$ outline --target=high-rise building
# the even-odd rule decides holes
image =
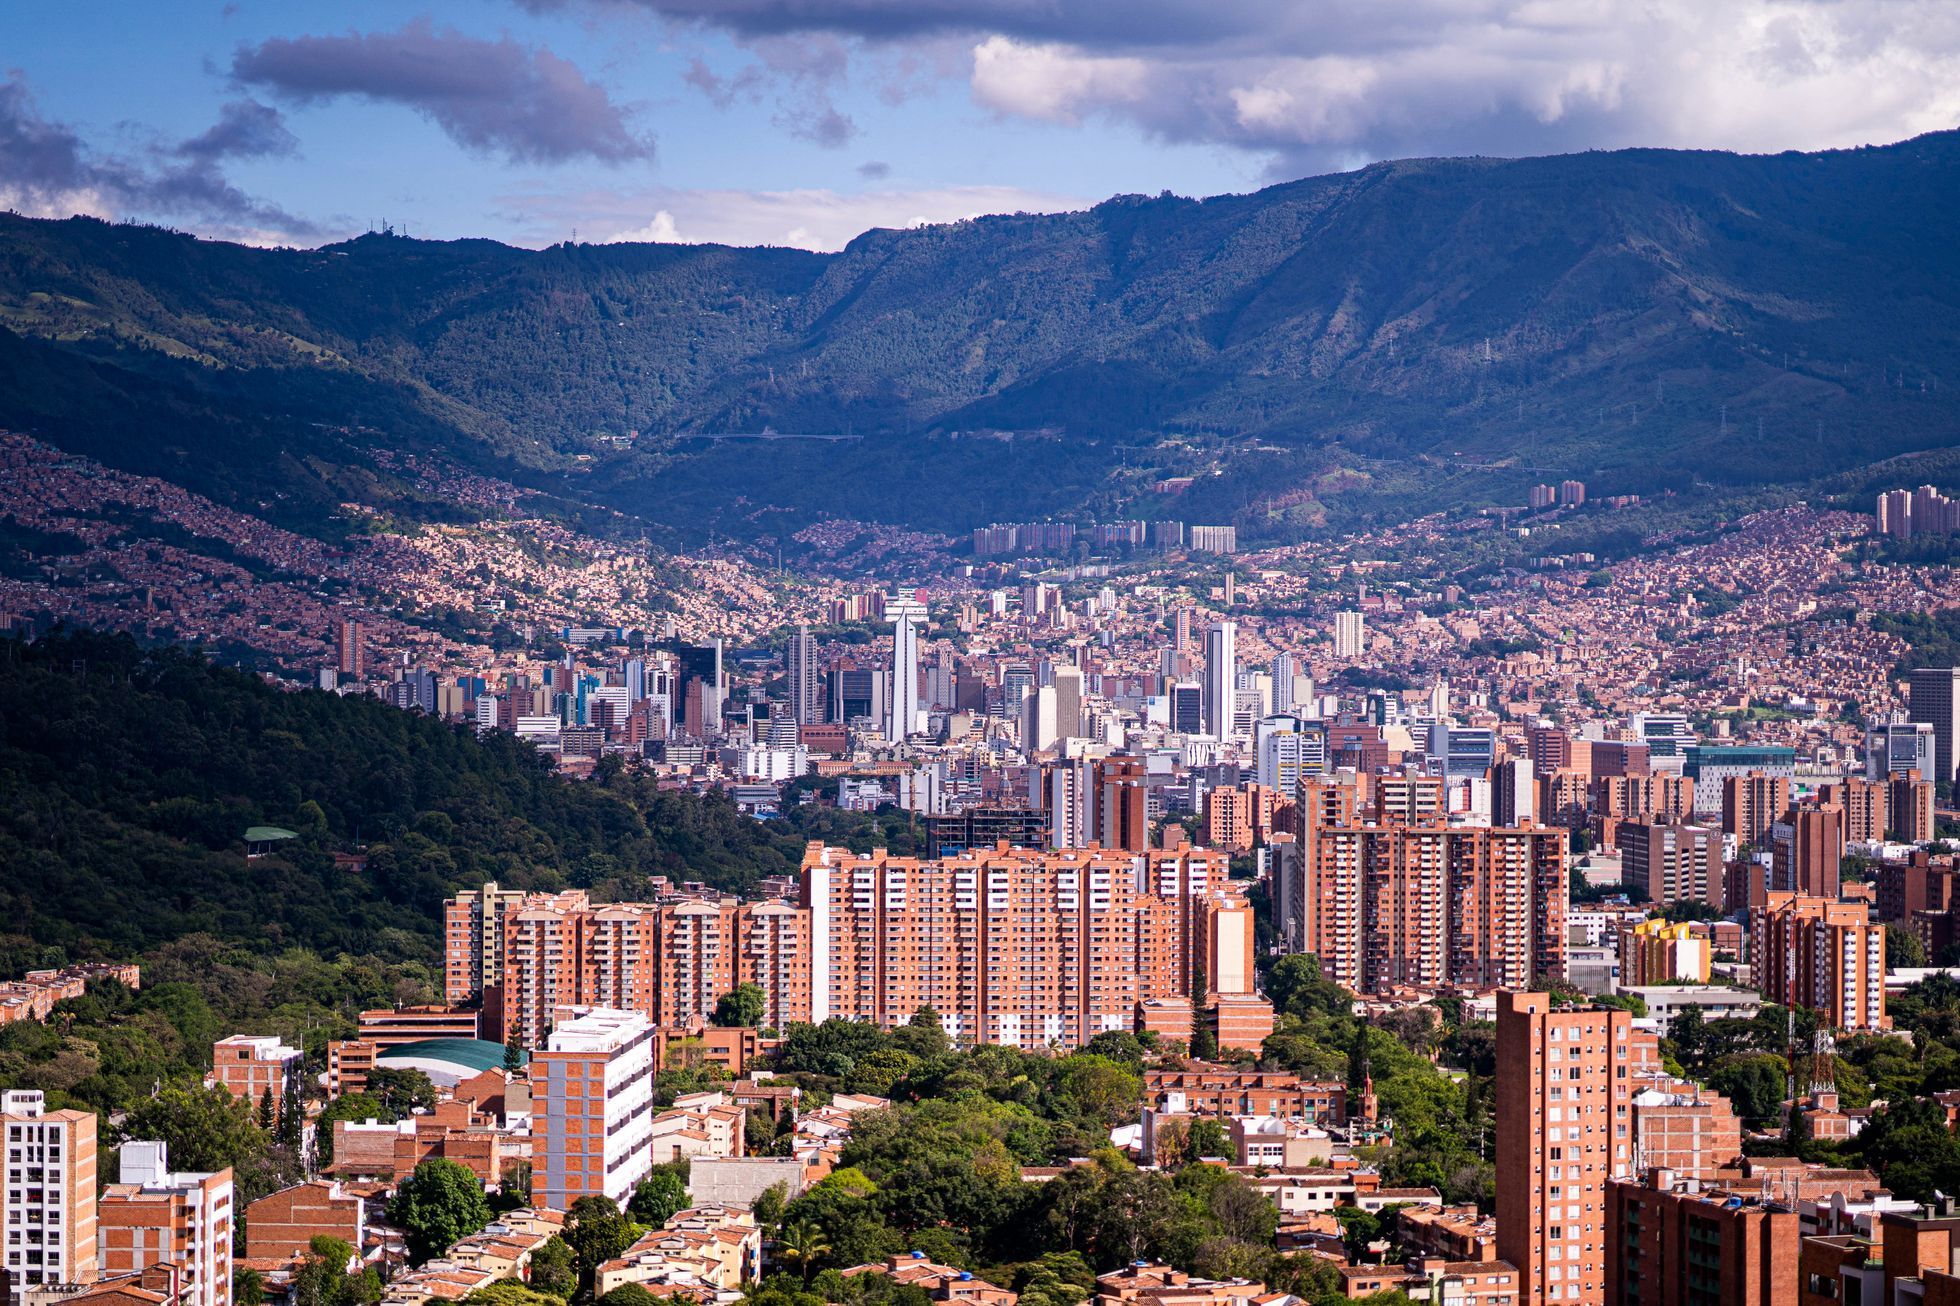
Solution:
[[[1834,1029],[1877,1031],[1890,1027],[1885,1008],[1885,928],[1870,921],[1867,904],[1771,890],[1765,905],[1752,909],[1754,981],[1766,1002],[1815,1010],[1823,1023]]]
[[[1689,923],[1670,923],[1664,919],[1655,918],[1620,926],[1618,932],[1620,970],[1619,983],[1623,988],[1683,982],[1703,985],[1710,979],[1711,945],[1705,934],[1697,933]]]
[[[508,909],[522,902],[525,895],[519,890],[502,890],[495,881],[488,881],[477,890],[461,892],[444,904],[444,1001],[451,1007],[480,1004],[485,1031],[502,1031],[501,1005],[503,918]]]
[[[1839,780],[1818,787],[1819,806],[1837,809],[1842,815],[1842,838],[1845,843],[1865,843],[1883,840],[1889,827],[1888,811],[1891,786],[1883,781],[1875,782],[1856,776],[1846,776]]]
[[[1887,786],[1887,837],[1918,845],[1932,840],[1936,834],[1933,784],[1921,778],[1919,772],[1908,772],[1903,775],[1893,777]]]
[[[1605,1198],[1607,1181],[1630,1174],[1633,1150],[1631,1100],[1638,1056],[1631,1014],[1625,1010],[1558,1006],[1548,993],[1503,991],[1497,995],[1495,1104],[1497,1256],[1518,1269],[1520,1306],[1572,1303],[1605,1306]]]
[[[1054,727],[1056,736],[1060,741],[1080,737],[1082,733],[1082,711],[1084,695],[1084,675],[1077,667],[1058,667],[1055,672],[1053,687],[1054,699]]]
[[[1762,849],[1767,846],[1772,825],[1790,806],[1790,777],[1768,775],[1760,771],[1751,771],[1745,774],[1727,776],[1722,781],[1722,831],[1743,845]]]
[[[1793,808],[1771,828],[1772,865],[1769,887],[1811,897],[1836,899],[1840,892],[1841,867],[1845,843],[1844,812],[1839,807],[1824,806]]]
[[[1537,823],[1536,800],[1537,789],[1533,762],[1528,758],[1513,757],[1498,764],[1492,771],[1492,823],[1502,827],[1519,827]]]
[[[1170,726],[1173,732],[1190,735],[1201,734],[1204,730],[1203,692],[1200,686],[1188,683],[1171,685],[1169,693],[1170,701]]]
[[[1055,1043],[1076,1048],[1102,1031],[1133,1028],[1140,1002],[1188,999],[1201,977],[1211,996],[1253,1002],[1244,900],[1227,888],[1228,857],[1215,851],[979,850],[937,862],[811,845],[803,865],[804,896],[815,936],[833,941],[814,961],[812,1019],[840,1018],[893,1027],[930,1004],[959,1043],[990,1042],[1033,1048]]]
[[[1541,976],[1564,976],[1568,885],[1565,831],[1542,827],[1511,829],[1420,824],[1328,825],[1318,813],[1298,806],[1298,858],[1289,855],[1282,868],[1297,882],[1280,886],[1279,896],[1296,905],[1302,949],[1316,954],[1327,977],[1356,993],[1382,992],[1397,986],[1525,987]],[[1301,801],[1320,805],[1315,795],[1303,787]]]
[[[1057,690],[1052,684],[1035,689],[1024,699],[1022,712],[1021,735],[1023,751],[1030,755],[1053,749],[1058,738]]]
[[[1135,758],[1113,757],[1096,760],[1092,765],[1091,773],[1093,809],[1088,818],[1093,841],[1105,849],[1143,852],[1147,849],[1149,830],[1149,794],[1145,763]]]
[[[1937,783],[1951,784],[1956,776],[1955,738],[1960,736],[1960,668],[1920,668],[1909,672],[1909,722],[1931,726],[1934,742],[1934,766],[1928,777]]]
[[[1227,620],[1214,623],[1206,635],[1203,708],[1205,733],[1218,740],[1233,736],[1233,719],[1237,709],[1236,622]]]
[[[1333,652],[1337,659],[1353,659],[1362,656],[1366,646],[1365,623],[1363,614],[1357,611],[1341,611],[1336,613],[1333,630]]]
[[[1640,888],[1653,903],[1666,905],[1687,900],[1721,906],[1724,888],[1721,832],[1708,827],[1671,822],[1630,821],[1620,825],[1617,836],[1622,858],[1622,883]]]
[[[553,1030],[544,1048],[531,1056],[530,1069],[533,1096],[534,1166],[533,1202],[548,1209],[567,1210],[579,1197],[603,1195],[622,1205],[651,1167],[651,1132],[655,1027],[638,1012],[597,1008],[583,1011]]]
[[[0,1093],[0,1128],[5,1144],[3,1181],[0,1185],[0,1228],[5,1228],[4,1272],[13,1300],[19,1300],[24,1290],[46,1284],[94,1282],[99,1272],[97,1150],[97,1116],[75,1109],[47,1111],[42,1091],[17,1089]]]
[[[1258,720],[1253,730],[1258,783],[1282,794],[1292,794],[1302,778],[1323,774],[1329,769],[1326,726],[1319,722],[1309,722],[1295,716],[1275,714]]]
[[[1892,722],[1868,727],[1866,738],[1866,779],[1880,781],[1916,770],[1922,778],[1929,778],[1936,774],[1937,751],[1933,725],[1922,722]]]
[[[1536,484],[1531,487],[1528,493],[1528,504],[1534,510],[1541,510],[1553,506],[1557,500],[1557,488],[1548,484]]]
[[[231,1306],[236,1191],[232,1171],[174,1173],[169,1170],[167,1145],[162,1141],[126,1141],[119,1151],[119,1181],[106,1187],[99,1200],[100,1270],[104,1277],[131,1275],[167,1262],[181,1267],[183,1288],[179,1301],[183,1306]]]
[[[886,733],[889,740],[899,742],[918,734],[923,727],[919,703],[919,667],[918,634],[927,617],[926,605],[909,594],[900,594],[885,602],[885,615],[894,623],[892,677],[891,714]]]
[[[1496,761],[1496,733],[1488,727],[1461,727],[1438,721],[1427,729],[1425,765],[1429,774],[1446,779],[1485,778]]]
[[[806,623],[790,638],[785,657],[790,715],[797,725],[815,724],[822,720],[822,698],[815,640],[810,634]]]
[[[1295,706],[1294,698],[1295,678],[1298,674],[1298,660],[1292,653],[1279,653],[1274,658],[1270,668],[1272,687],[1272,713],[1285,714],[1291,713]]]
[[[538,1047],[559,1010],[573,1006],[638,1011],[662,1026],[679,1026],[707,1019],[720,996],[744,982],[762,986],[777,1025],[807,1018],[810,943],[807,914],[780,901],[688,900],[654,906],[624,902],[594,907],[580,891],[534,896],[505,912],[499,1037]]]
[[[1581,506],[1586,500],[1586,486],[1584,482],[1576,479],[1566,479],[1559,484],[1558,501],[1561,506]]]
[[[358,681],[365,679],[366,666],[365,628],[361,622],[353,618],[342,618],[336,625],[336,648],[338,673],[342,678]]]

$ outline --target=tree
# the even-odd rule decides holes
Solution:
[[[520,1035],[514,1030],[504,1043],[503,1060],[503,1068],[506,1074],[515,1074],[528,1063],[528,1051]]]
[[[417,1111],[425,1111],[434,1107],[441,1097],[429,1075],[420,1070],[377,1067],[367,1071],[365,1093],[379,1102],[389,1119],[400,1120]]]
[[[891,1040],[893,1047],[923,1061],[945,1056],[952,1048],[951,1040],[945,1031],[940,1014],[929,1004],[916,1009],[906,1024],[892,1031]]]
[[[390,1220],[402,1230],[411,1259],[419,1264],[444,1251],[461,1239],[480,1230],[491,1221],[491,1211],[482,1185],[467,1168],[455,1162],[436,1158],[423,1161],[400,1185],[389,1210]]]
[[[1897,925],[1887,925],[1885,934],[1886,964],[1888,970],[1895,970],[1926,967],[1927,955],[1923,942],[1916,934]]]
[[[589,1289],[600,1265],[624,1252],[634,1239],[634,1226],[611,1199],[605,1196],[594,1195],[577,1198],[568,1212],[562,1236],[575,1254],[581,1282]]]
[[[519,1280],[503,1278],[472,1292],[462,1299],[466,1306],[561,1306],[561,1300]]]
[[[167,1145],[170,1162],[176,1170],[210,1172],[231,1167],[242,1191],[253,1200],[271,1190],[268,1136],[253,1122],[251,1107],[222,1087],[197,1085],[168,1086],[131,1109],[122,1125],[124,1139],[159,1140]]]
[[[1129,1066],[1093,1054],[1076,1053],[1057,1063],[1055,1085],[1058,1098],[1071,1113],[1083,1115],[1104,1125],[1114,1125],[1129,1117],[1141,1100],[1143,1085],[1141,1076]]]
[[[1708,1080],[1709,1087],[1729,1098],[1739,1118],[1748,1123],[1760,1126],[1772,1125],[1781,1121],[1786,1088],[1786,1068],[1783,1059],[1770,1054],[1752,1054],[1729,1058],[1712,1072]]]
[[[629,1214],[639,1223],[656,1227],[663,1226],[674,1214],[688,1207],[689,1195],[682,1179],[671,1171],[660,1169],[636,1186],[628,1204]]]
[[[713,1025],[720,1027],[756,1028],[761,1025],[767,1011],[767,995],[761,987],[752,983],[742,983],[718,999],[711,1018]]]
[[[256,1270],[246,1267],[238,1267],[233,1270],[232,1283],[232,1299],[235,1306],[261,1306],[265,1299],[265,1284],[263,1276]]]
[[[1281,958],[1273,967],[1267,979],[1267,992],[1277,1010],[1305,1019],[1314,1015],[1344,1017],[1352,1013],[1353,997],[1338,985],[1325,978],[1319,959],[1311,954],[1295,954]]]
[[[1231,1155],[1231,1143],[1225,1127],[1216,1119],[1207,1117],[1194,1120],[1190,1127],[1187,1147],[1189,1156],[1193,1159]]]
[[[532,1254],[529,1284],[538,1291],[559,1298],[570,1298],[578,1288],[578,1276],[575,1253],[561,1235],[554,1235]]]
[[[257,1110],[256,1123],[258,1128],[269,1136],[273,1128],[276,1117],[276,1109],[271,1088],[269,1084],[261,1093]]]
[[[803,1280],[807,1285],[813,1265],[830,1254],[832,1249],[819,1226],[808,1218],[798,1218],[783,1228],[777,1241],[776,1254],[779,1259],[796,1264],[801,1270]]]

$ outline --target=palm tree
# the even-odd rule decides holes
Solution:
[[[831,1253],[832,1247],[825,1241],[822,1229],[805,1216],[785,1226],[778,1235],[776,1254],[778,1259],[788,1261],[793,1260],[799,1265],[804,1283],[808,1285],[813,1265]]]

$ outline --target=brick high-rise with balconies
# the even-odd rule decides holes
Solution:
[[[1607,1182],[1630,1174],[1634,1149],[1631,1102],[1635,1074],[1652,1045],[1633,1030],[1631,1013],[1617,1008],[1560,1007],[1549,993],[1506,991],[1497,996],[1497,1069],[1495,1082],[1497,1255],[1518,1269],[1520,1306],[1549,1306],[1553,1303],[1604,1306]]]

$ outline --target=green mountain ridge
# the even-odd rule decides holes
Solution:
[[[482,240],[431,242],[376,235],[316,250],[252,250],[137,226],[0,219],[0,422],[311,528],[340,500],[401,496],[366,460],[373,445],[411,448],[682,528],[684,533],[769,534],[832,514],[950,529],[1027,516],[1184,516],[1282,533],[1454,504],[1517,501],[1530,481],[1578,475],[1598,493],[1809,482],[1894,456],[1957,445],[1952,378],[1960,353],[1960,260],[1946,219],[1960,195],[1960,135],[1945,132],[1882,148],[1769,156],[1647,150],[1514,160],[1409,160],[1212,199],[1120,197],[1079,213],[1003,216],[862,236],[836,255],[712,246],[576,245],[529,252]],[[1185,497],[1156,496],[1156,480],[1197,476]],[[727,440],[769,433],[845,438]]]

